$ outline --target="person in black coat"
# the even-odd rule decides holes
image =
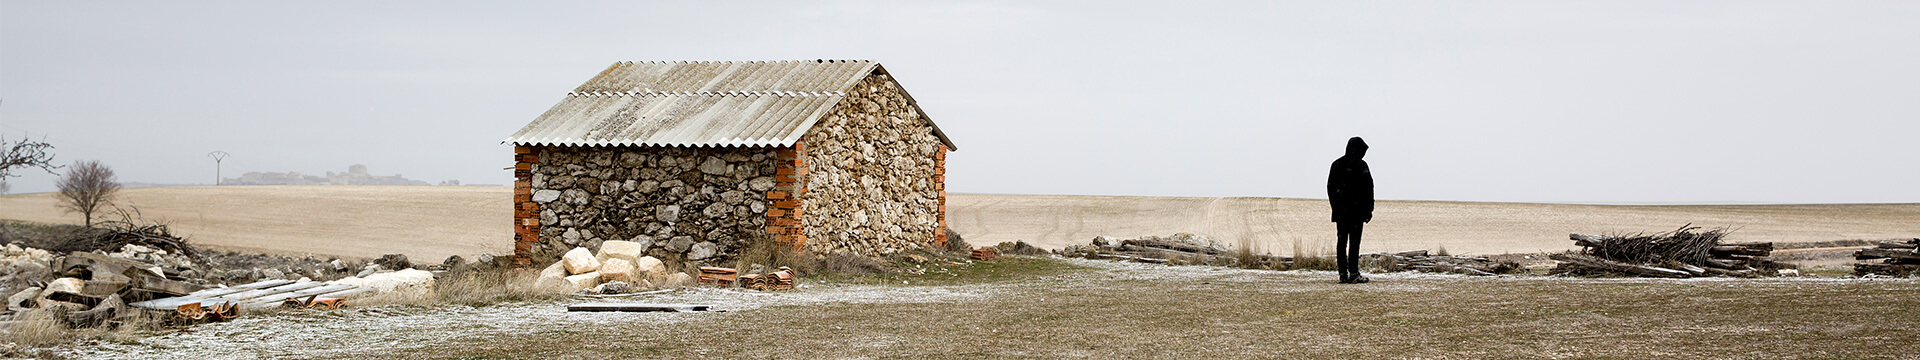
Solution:
[[[1337,224],[1336,256],[1340,283],[1365,283],[1370,280],[1360,274],[1358,263],[1358,251],[1363,231],[1363,225],[1371,220],[1374,203],[1373,182],[1368,165],[1363,159],[1368,147],[1360,137],[1352,137],[1347,144],[1346,154],[1332,163],[1327,186],[1328,195],[1332,210],[1332,221]]]

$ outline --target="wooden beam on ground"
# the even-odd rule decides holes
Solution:
[[[572,312],[698,312],[713,311],[710,305],[672,304],[628,303],[582,303],[568,305],[567,311]]]
[[[1597,269],[1652,277],[1673,278],[1689,278],[1693,275],[1685,271],[1649,266],[1631,264],[1578,254],[1553,254],[1549,258],[1557,260]]]

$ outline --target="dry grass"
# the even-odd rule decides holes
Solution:
[[[126,189],[121,194],[128,204],[138,205],[148,218],[166,223],[200,247],[297,256],[372,258],[388,253],[404,253],[413,259],[438,260],[450,255],[504,254],[512,251],[511,187],[439,186],[224,186]],[[1742,231],[1728,242],[1804,242],[1850,239],[1912,238],[1920,235],[1920,204],[1786,205],[1746,206],[1616,206],[1412,201],[1381,201],[1362,252],[1428,249],[1439,243],[1454,251],[1480,254],[1527,253],[1573,249],[1567,233],[1601,233],[1665,227],[1681,223],[1741,226]],[[1205,198],[949,194],[949,226],[976,245],[1021,240],[1050,250],[1103,235],[1125,238],[1191,232],[1219,239],[1249,239],[1268,249],[1284,249],[1292,238],[1333,239],[1335,226],[1327,222],[1325,200],[1265,198]],[[80,217],[59,212],[50,193],[0,195],[0,218],[55,224],[78,224]]]
[[[0,341],[0,343],[9,342],[29,347],[35,347],[51,345],[65,342],[73,339],[74,333],[66,328],[62,320],[58,318],[58,314],[50,311],[33,311],[26,314],[5,328],[6,341]]]
[[[1416,358],[1443,359],[1514,358],[1899,358],[1920,349],[1920,341],[1909,335],[1920,330],[1920,298],[1909,296],[1920,288],[1916,281],[1806,281],[1802,280],[1644,281],[1488,278],[1386,275],[1367,285],[1334,285],[1321,273],[1227,271],[1120,264],[1090,270],[1060,266],[1061,260],[1006,258],[993,263],[1004,275],[993,280],[992,295],[931,305],[917,302],[857,303],[762,308],[720,314],[593,317],[590,322],[616,325],[582,327],[575,331],[531,333],[495,330],[420,348],[365,354],[369,358],[955,358]],[[979,273],[968,273],[952,283],[963,287],[989,280]]]
[[[1337,260],[1329,256],[1326,244],[1317,242],[1312,246],[1307,245],[1305,241],[1297,238],[1293,240],[1293,261],[1288,270],[1316,270],[1337,271]]]
[[[440,303],[455,304],[478,307],[507,302],[532,301],[561,298],[563,294],[570,293],[564,285],[553,283],[542,283],[538,281],[539,275],[536,271],[527,270],[501,269],[499,270],[480,270],[453,272],[436,279],[433,291],[434,300]]]

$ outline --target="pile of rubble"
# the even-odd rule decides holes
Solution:
[[[1878,263],[1855,263],[1855,274],[1859,276],[1876,275],[1900,277],[1906,277],[1920,275],[1920,237],[1907,241],[1886,241],[1878,243],[1876,247],[1859,250],[1855,254],[1856,260],[1886,259]]]
[[[538,282],[542,286],[564,289],[570,291],[598,294],[623,294],[661,288],[676,287],[692,283],[692,277],[682,272],[671,272],[660,259],[643,255],[646,246],[635,242],[614,240],[603,242],[598,254],[583,247],[577,247],[565,253],[560,260],[542,270]]]
[[[75,252],[51,262],[49,275],[56,278],[39,286],[28,287],[8,297],[7,309],[11,313],[24,316],[32,312],[46,312],[50,317],[64,320],[68,327],[117,326],[135,312],[128,309],[128,303],[184,295],[204,288],[181,280],[177,272],[171,276],[160,266],[88,252]]]
[[[1720,243],[1729,231],[1724,228],[1704,230],[1689,225],[1670,232],[1616,236],[1571,234],[1570,239],[1583,249],[1575,252],[1554,254],[1549,258],[1562,262],[1550,272],[1557,275],[1606,276],[1625,276],[1679,278],[1711,276],[1745,277],[1774,276],[1797,273],[1795,265],[1771,261],[1770,255],[1774,248],[1773,243]]]
[[[75,251],[63,256],[10,243],[0,253],[0,295],[8,301],[0,320],[57,319],[68,328],[117,327],[136,320],[143,310],[171,313],[175,324],[217,321],[239,316],[242,311],[290,304],[306,307],[335,308],[346,303],[345,298],[397,292],[431,292],[435,274],[414,268],[401,255],[391,255],[367,264],[353,277],[348,263],[337,259],[327,262],[307,261],[311,271],[283,270],[271,264],[297,267],[301,264],[263,255],[207,254],[197,256],[184,249],[168,250],[130,242],[112,251]],[[269,266],[217,272],[214,266],[221,261]],[[209,284],[255,279],[259,281],[230,287]],[[328,276],[332,281],[314,280],[306,274]]]

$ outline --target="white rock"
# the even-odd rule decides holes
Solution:
[[[591,252],[585,248],[581,247],[576,247],[563,255],[562,260],[569,274],[580,274],[598,270],[601,264]]]
[[[589,289],[600,284],[600,274],[597,272],[589,272],[565,277],[564,281],[572,286],[574,291]]]
[[[656,258],[649,256],[644,256],[635,261],[635,266],[638,274],[652,280],[657,283],[664,279],[667,275],[667,269],[662,261]]]
[[[613,258],[603,263],[599,271],[602,282],[612,282],[617,281],[629,283],[636,283],[641,279],[636,273],[634,263],[625,259]]]
[[[329,282],[327,284],[344,284],[357,286],[381,293],[400,291],[418,291],[422,292],[431,291],[434,285],[434,278],[432,272],[414,269],[403,269],[398,271],[373,274],[366,277],[351,277]]]
[[[636,242],[619,240],[610,240],[602,243],[600,252],[603,258],[614,259],[622,259],[631,262],[642,256],[646,249],[644,245]]]
[[[568,276],[563,262],[558,261],[542,270],[534,285],[541,287],[559,287],[565,285],[564,277]]]
[[[541,190],[533,192],[532,196],[532,201],[543,204],[551,202],[558,199],[562,193],[556,190]]]

